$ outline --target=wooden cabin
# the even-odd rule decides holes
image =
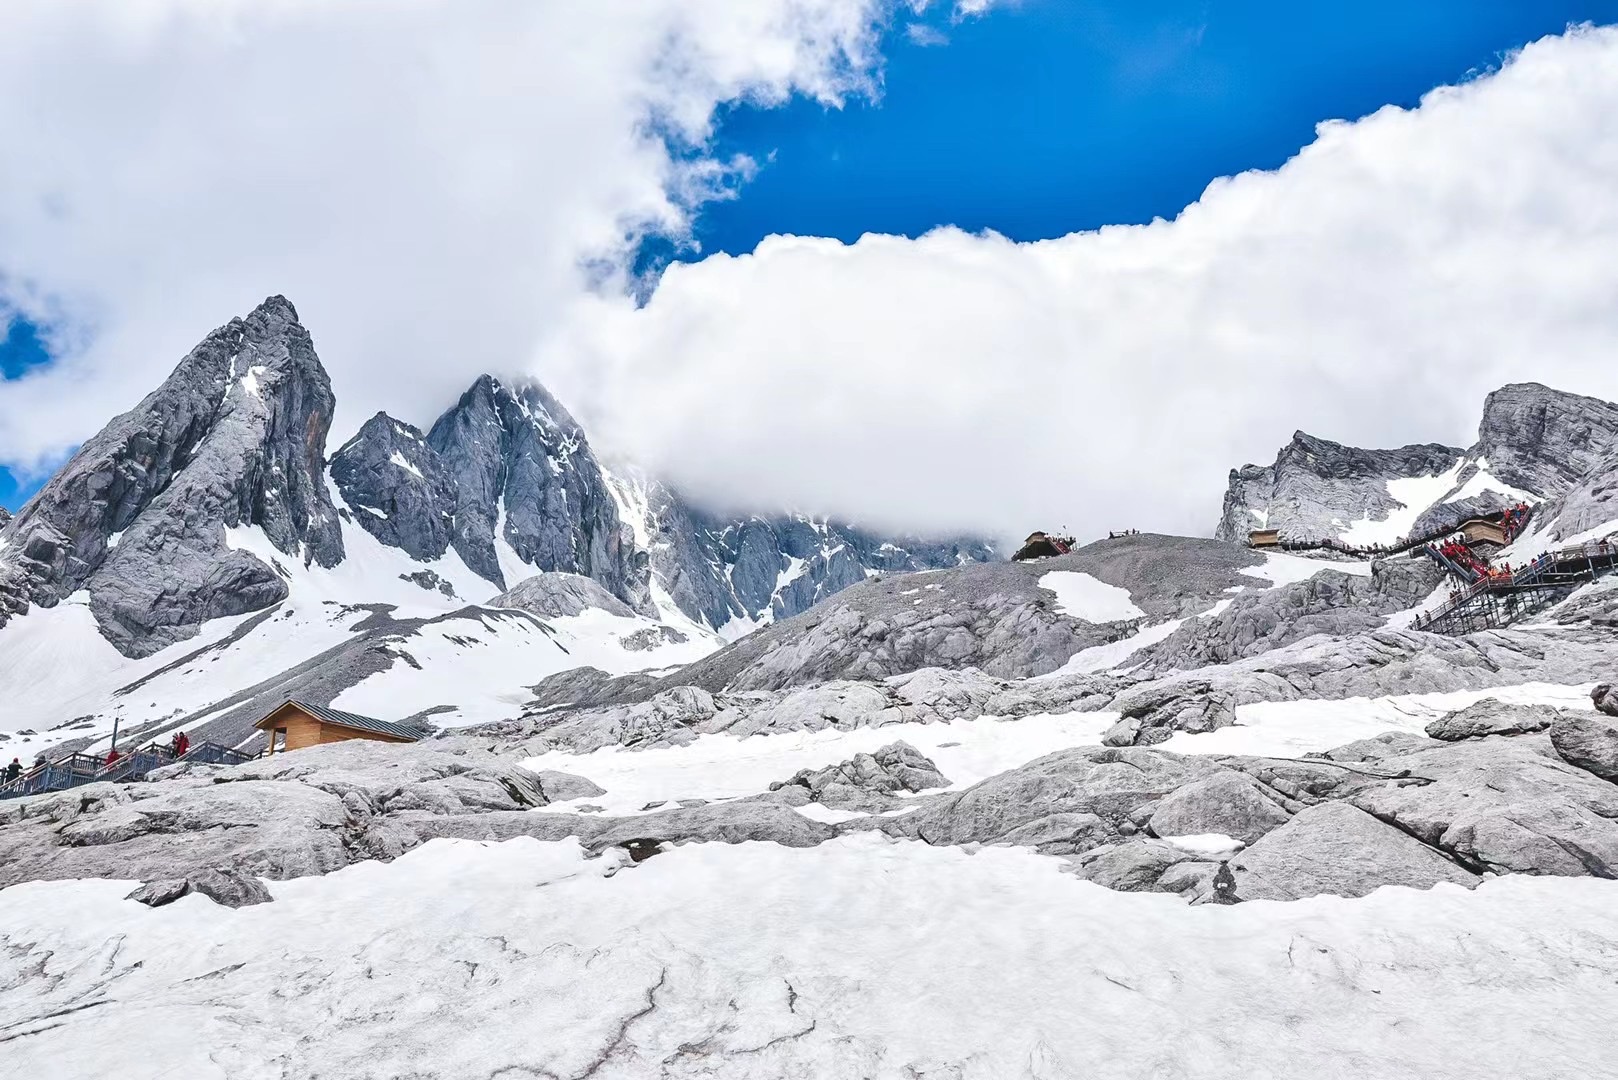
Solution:
[[[1248,546],[1254,548],[1277,547],[1280,542],[1280,530],[1276,529],[1252,530],[1249,534]]]
[[[1509,541],[1504,524],[1498,520],[1483,518],[1473,518],[1462,523],[1459,528],[1467,544],[1485,543],[1503,546]]]
[[[414,742],[421,739],[423,732],[413,727],[289,699],[258,721],[253,726],[270,734],[269,753],[358,739],[398,743]]]
[[[1024,544],[1012,557],[1013,561],[1025,561],[1031,559],[1044,558],[1068,553],[1074,544],[1071,538],[1050,536],[1041,530],[1030,534]]]

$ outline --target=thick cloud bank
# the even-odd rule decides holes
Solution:
[[[1216,520],[1227,469],[1248,460],[1268,461],[1295,428],[1360,445],[1471,439],[1484,393],[1507,381],[1534,379],[1571,390],[1618,398],[1618,31],[1576,31],[1532,45],[1491,76],[1431,93],[1415,111],[1387,108],[1356,122],[1322,124],[1316,141],[1280,170],[1218,180],[1176,219],[1025,244],[944,229],[915,240],[870,235],[851,245],[823,239],[771,237],[751,255],[671,268],[644,309],[598,301],[541,354],[538,366],[618,444],[710,496],[740,501],[783,500],[905,526],[967,526],[1009,535],[1064,524],[1088,535],[1131,526],[1206,533]]]
[[[205,332],[275,292],[293,298],[333,373],[342,406],[337,429],[350,431],[378,406],[426,420],[481,371],[514,369],[587,282],[611,278],[641,231],[681,232],[692,206],[731,187],[748,164],[668,151],[702,145],[716,104],[737,99],[771,104],[800,93],[831,103],[871,87],[888,0],[252,0],[4,0],[0,45],[0,325],[9,308],[54,325],[63,362],[0,386],[0,461],[29,462],[61,452],[146,393]]]

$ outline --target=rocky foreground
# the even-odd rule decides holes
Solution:
[[[1430,723],[1427,737],[1394,733],[1298,759],[1181,754],[1145,747],[1080,747],[1059,751],[956,791],[932,761],[901,741],[821,769],[801,770],[750,796],[657,808],[630,817],[579,811],[605,790],[584,776],[525,768],[462,737],[409,746],[347,742],[236,767],[179,765],[145,784],[100,785],[4,804],[0,812],[0,885],[35,880],[138,877],[150,883],[136,898],[164,904],[193,889],[230,905],[268,899],[253,879],[316,876],[365,860],[389,860],[433,838],[576,840],[590,853],[622,848],[640,858],[682,843],[763,841],[802,849],[865,830],[939,846],[1013,845],[1064,858],[1073,874],[1117,890],[1175,892],[1197,903],[1366,895],[1382,886],[1474,885],[1502,873],[1618,878],[1618,722],[1603,713],[1508,705],[1488,698]],[[832,821],[799,811],[812,805],[838,812]],[[1595,699],[1615,708],[1604,687]]]

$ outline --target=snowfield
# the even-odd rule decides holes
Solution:
[[[616,814],[637,811],[648,804],[690,799],[718,800],[756,794],[804,769],[822,768],[903,740],[933,760],[957,790],[1060,749],[1097,744],[1102,733],[1118,719],[1116,712],[1094,712],[1034,716],[1012,721],[989,717],[934,724],[904,723],[850,730],[761,734],[740,738],[724,734],[703,735],[688,745],[632,751],[614,745],[584,755],[553,751],[522,762],[530,770],[552,769],[585,776],[607,790],[605,795],[574,800]]]
[[[1093,623],[1103,623],[1142,618],[1147,614],[1135,605],[1128,590],[1103,582],[1087,573],[1072,571],[1052,571],[1039,578],[1038,587],[1054,593],[1058,611],[1073,618]]]
[[[322,877],[270,883],[274,904],[231,911],[194,896],[156,910],[122,899],[132,882],[88,881],[22,885],[0,892],[0,1019],[8,1076],[207,1080],[463,1078],[832,1077],[1064,1080],[1153,1077],[1358,1077],[1460,1080],[1611,1075],[1610,1021],[1618,1006],[1618,881],[1509,877],[1477,888],[1383,889],[1367,898],[1189,907],[1173,896],[1115,893],[1064,874],[1061,861],[1003,847],[971,851],[861,834],[802,850],[757,843],[683,846],[633,866],[616,852],[591,861],[575,843],[434,841],[390,864],[365,863]]]

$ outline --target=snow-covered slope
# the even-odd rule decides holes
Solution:
[[[430,715],[439,724],[488,721],[519,713],[531,685],[564,668],[584,665],[614,673],[667,668],[695,659],[757,624],[796,613],[875,571],[901,571],[990,557],[985,545],[968,542],[901,547],[859,531],[796,517],[723,522],[692,509],[656,481],[609,478],[577,421],[539,384],[481,377],[426,432],[381,413],[371,418],[327,463],[324,449],[336,397],[309,334],[286,299],[274,298],[210,334],[155,392],[88,442],[18,515],[0,521],[0,740],[22,757],[63,742],[78,747],[119,727],[121,739],[162,735],[178,725],[227,742],[246,735],[252,716],[290,693],[391,719]],[[489,608],[501,592],[536,574],[581,575],[605,592],[563,617]]]

